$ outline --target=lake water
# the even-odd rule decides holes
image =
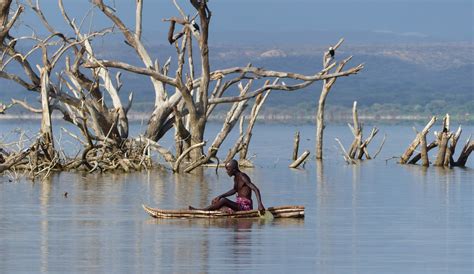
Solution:
[[[149,217],[141,208],[142,203],[161,208],[183,208],[189,205],[204,206],[215,196],[231,188],[232,182],[223,170],[210,169],[185,175],[175,175],[165,169],[129,174],[100,174],[66,173],[55,174],[45,181],[12,180],[7,174],[0,178],[0,273],[39,273],[48,272],[71,273],[85,272],[94,273],[293,273],[473,273],[474,267],[474,155],[468,163],[469,168],[444,169],[432,167],[425,169],[418,166],[402,166],[387,158],[401,155],[414,137],[412,124],[381,127],[380,134],[369,149],[374,154],[383,134],[387,134],[386,144],[377,159],[352,166],[345,164],[333,139],[338,136],[347,147],[352,139],[348,126],[328,125],[325,137],[325,159],[323,164],[310,159],[304,169],[292,170],[287,167],[291,157],[293,137],[296,130],[301,130],[301,149],[314,150],[314,126],[260,125],[256,127],[250,151],[257,168],[244,170],[261,189],[264,206],[291,205],[305,205],[305,220],[275,220],[269,223],[258,220],[159,220]],[[19,122],[2,122],[4,138],[11,138],[5,133],[16,127]],[[465,126],[462,143],[474,131],[474,126]],[[35,129],[35,123],[21,122],[23,127]],[[216,132],[217,126],[211,125],[208,132]],[[136,124],[132,130],[138,131],[141,126]]]

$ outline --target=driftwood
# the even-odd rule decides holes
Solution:
[[[30,152],[29,150],[28,150],[13,154],[9,154],[5,159],[5,155],[4,157],[3,154],[0,154],[0,173],[10,169],[12,166],[16,165],[26,157]]]
[[[311,153],[307,150],[305,150],[300,157],[299,157],[293,162],[288,166],[291,168],[296,168],[302,164],[308,157],[310,154]]]
[[[474,143],[470,141],[470,136],[460,154],[457,161],[454,161],[454,155],[456,150],[456,146],[462,132],[460,125],[455,133],[450,132],[450,117],[447,113],[443,120],[442,130],[438,133],[435,132],[436,139],[426,146],[426,136],[429,130],[433,125],[436,120],[436,117],[432,117],[430,121],[425,127],[422,132],[417,133],[415,140],[410,145],[401,158],[400,163],[416,164],[422,158],[422,166],[429,166],[428,152],[438,146],[438,151],[433,165],[440,167],[452,167],[457,166],[464,167],[474,147]],[[421,152],[416,155],[410,160],[410,158],[418,145],[421,145]]]
[[[260,214],[258,210],[242,211],[235,212],[231,213],[224,211],[213,211],[191,210],[169,210],[154,208],[149,207],[145,205],[142,205],[145,211],[151,216],[155,218],[259,218]],[[280,206],[278,207],[270,207],[265,210],[271,212],[274,218],[304,218],[304,212],[305,208],[302,206]]]

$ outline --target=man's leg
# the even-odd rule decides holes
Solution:
[[[238,211],[238,204],[226,198],[221,198],[219,201],[206,207],[201,209],[195,208],[194,208],[190,206],[189,209],[196,210],[200,210],[209,211],[218,210],[225,206],[226,207],[230,208],[235,211]]]

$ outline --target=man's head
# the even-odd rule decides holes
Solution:
[[[231,160],[225,164],[226,171],[229,176],[233,176],[239,170],[238,166],[238,162],[235,160],[233,159]]]

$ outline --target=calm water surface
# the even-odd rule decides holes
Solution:
[[[325,161],[321,164],[312,160],[301,170],[287,169],[291,155],[293,134],[297,129],[302,132],[302,149],[314,150],[314,126],[257,125],[251,149],[257,168],[245,170],[262,191],[264,205],[269,206],[293,204],[306,206],[306,218],[302,220],[276,220],[269,222],[257,220],[158,220],[148,217],[141,208],[142,203],[163,208],[182,208],[190,204],[202,207],[217,195],[231,188],[231,179],[220,169],[217,175],[210,168],[190,175],[174,175],[165,169],[133,174],[98,174],[66,173],[56,174],[44,182],[10,181],[8,176],[0,177],[0,273],[22,272],[27,273],[49,272],[166,273],[208,272],[221,273],[473,273],[474,266],[474,172],[472,168],[446,170],[434,167],[426,169],[416,166],[400,166],[388,158],[401,154],[415,136],[410,125],[381,127],[381,134],[388,133],[386,145],[377,159],[353,167],[344,163],[333,140],[337,135],[347,146],[351,141],[351,133],[346,126],[327,126]],[[16,123],[4,123],[4,132],[15,127]],[[369,150],[373,153],[381,139],[380,135]],[[464,127],[464,137],[474,131],[472,127]],[[212,125],[208,131],[215,132],[218,126]],[[134,131],[139,131],[140,125],[135,125]],[[468,166],[473,167],[472,155]]]

